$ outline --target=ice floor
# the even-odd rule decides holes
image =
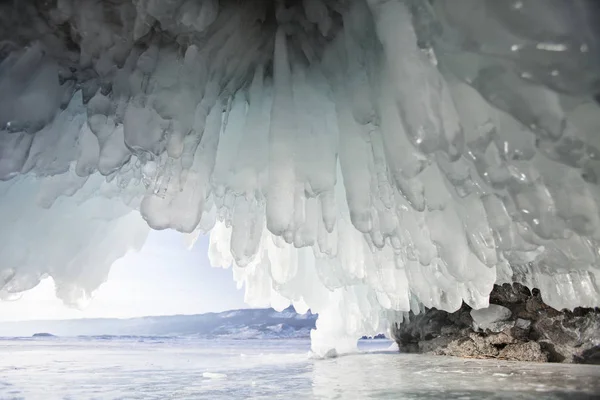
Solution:
[[[303,340],[272,340],[216,341],[181,339],[112,339],[108,338],[78,339],[0,339],[0,399],[70,399],[252,399],[490,399],[585,399],[600,398],[600,366],[516,363],[400,354],[386,350],[391,343],[386,341],[361,342],[362,353],[324,360],[311,359],[308,355],[309,343]]]

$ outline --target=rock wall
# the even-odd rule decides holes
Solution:
[[[401,352],[410,352],[478,358],[493,358],[520,361],[555,362],[600,364],[600,309],[578,308],[572,311],[567,310],[559,311],[545,304],[538,289],[530,290],[524,286],[516,283],[495,286],[490,296],[490,308],[475,311],[465,304],[456,312],[450,313],[432,308],[417,315],[410,313],[408,320],[392,326],[391,333]]]

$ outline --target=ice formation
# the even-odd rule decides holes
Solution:
[[[471,310],[470,314],[473,320],[473,330],[480,330],[493,329],[497,324],[507,320],[511,317],[511,312],[509,308],[494,304],[490,304],[487,308],[481,309],[475,309]]]
[[[112,261],[143,243],[148,229],[177,229],[191,240],[210,231],[210,261],[216,266],[231,267],[250,304],[283,308],[290,304],[320,313],[312,347],[320,354],[352,348],[360,335],[377,333],[408,311],[430,306],[454,312],[463,301],[475,308],[486,308],[493,284],[513,281],[541,288],[547,303],[556,308],[600,305],[600,195],[598,180],[600,173],[600,10],[595,0],[250,0],[10,0],[0,2],[0,274],[0,298],[34,287],[42,276],[51,275],[57,283],[58,295],[71,304],[89,297],[105,278]]]

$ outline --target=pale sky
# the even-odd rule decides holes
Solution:
[[[237,290],[230,269],[211,268],[207,256],[208,237],[201,237],[191,251],[186,248],[181,234],[173,231],[152,231],[144,247],[139,253],[131,252],[113,265],[107,282],[98,289],[90,305],[84,310],[78,310],[66,307],[54,294],[54,283],[51,278],[45,279],[36,288],[24,293],[20,299],[15,301],[0,301],[0,321],[85,318],[124,318],[154,315],[193,314],[243,308],[247,307],[243,301],[243,290]]]

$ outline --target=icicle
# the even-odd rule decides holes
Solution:
[[[274,89],[269,138],[269,182],[266,207],[267,217],[267,228],[276,235],[282,235],[291,229],[293,215],[295,184],[294,156],[295,120],[292,93],[292,86],[290,68],[288,57],[286,33],[280,28],[276,34],[274,62]]]

